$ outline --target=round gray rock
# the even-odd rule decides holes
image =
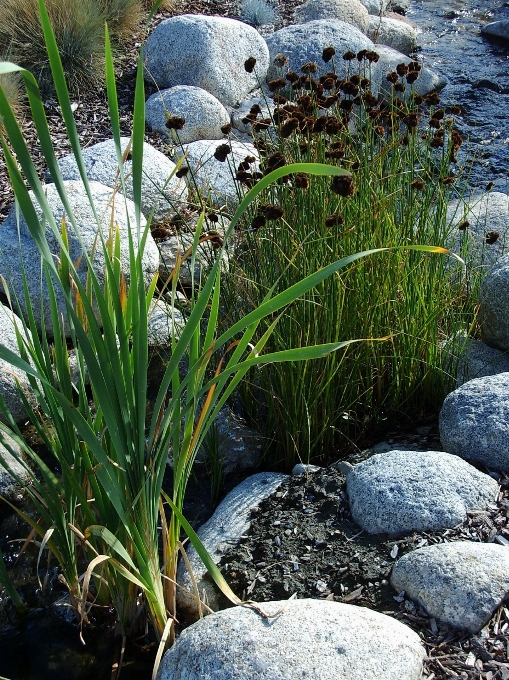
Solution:
[[[154,209],[153,219],[158,221],[162,220],[168,213],[173,214],[177,212],[188,199],[188,192],[186,183],[174,175],[175,164],[162,153],[146,142],[143,147],[142,191],[141,210],[147,218]],[[108,140],[84,149],[82,153],[88,179],[110,187],[121,187],[115,145],[113,140]],[[64,180],[81,180],[77,164],[73,154],[61,158],[58,162],[62,176]],[[133,200],[132,171],[132,160],[126,160],[124,164],[124,170],[126,181],[126,197]],[[121,140],[121,149],[123,154],[131,138],[124,136]]]
[[[1,441],[0,444],[0,496],[12,502],[20,500],[22,496],[23,488],[29,484],[31,480],[31,476],[28,467],[24,461],[21,448],[12,438],[2,433],[0,436]],[[8,447],[4,444],[7,443]]]
[[[294,16],[297,23],[305,23],[311,21],[330,18],[340,20],[352,25],[364,33],[366,33],[369,26],[369,15],[365,6],[358,0],[310,0],[299,6],[295,9]]]
[[[384,13],[389,8],[391,4],[390,0],[361,0],[361,3],[365,6],[368,11],[369,15],[380,15]]]
[[[289,476],[276,473],[259,473],[249,477],[231,491],[219,505],[210,519],[200,527],[197,533],[212,559],[217,564],[230,545],[237,543],[241,536],[249,530],[251,517],[251,509],[273,493]],[[187,553],[201,598],[211,609],[217,609],[219,601],[219,593],[197,553],[191,546]],[[183,612],[188,620],[198,620],[198,607],[195,599],[181,588],[177,588],[177,604],[179,611]],[[178,570],[178,583],[189,591],[194,592],[190,575],[183,561],[181,561]]]
[[[456,628],[465,629],[474,634],[484,626],[509,592],[509,548],[500,545],[458,541],[424,547],[411,552],[402,557],[392,569],[391,584],[398,592],[405,591],[407,595],[427,610],[430,615]]]
[[[18,233],[14,206],[0,228],[0,239],[2,246],[2,256],[0,260],[0,273],[4,276],[22,314],[26,314],[26,304],[20,267],[20,256],[23,261],[27,278],[31,307],[37,323],[44,324],[49,334],[53,332],[48,294],[45,281],[41,285],[41,268],[39,252],[24,220],[21,216]],[[68,218],[67,223],[70,254],[73,262],[78,262],[84,247],[89,254],[94,253],[93,261],[94,269],[100,282],[103,280],[104,260],[102,249],[97,246],[98,225],[82,182],[69,180],[64,183],[70,206],[79,230],[80,239],[74,232]],[[127,198],[116,198],[112,212],[112,188],[92,181],[90,187],[103,234],[108,237],[112,217],[119,229],[121,250],[121,267],[129,283],[129,224],[136,228],[135,204]],[[150,282],[158,269],[159,255],[155,242],[149,233],[142,261],[146,285]],[[47,184],[45,189],[50,208],[57,224],[65,217],[65,211],[54,184]],[[61,247],[48,225],[46,234],[50,251],[57,257]],[[82,258],[76,269],[85,283],[87,268]],[[66,315],[64,299],[57,288],[56,294],[59,311]],[[43,214],[31,191],[30,194],[38,217],[42,222]],[[145,228],[146,222],[142,216],[141,228]],[[43,314],[41,319],[41,304],[43,308]],[[134,243],[135,253],[138,246]]]
[[[370,15],[369,20],[369,26],[366,33],[374,43],[388,46],[406,55],[408,55],[417,48],[417,32],[415,28],[407,22],[393,18]]]
[[[346,485],[350,508],[354,521],[370,534],[436,530],[453,527],[464,521],[468,510],[480,510],[495,499],[498,491],[498,485],[493,478],[480,472],[460,458],[447,453],[432,451],[420,452],[416,451],[394,450],[386,453],[378,454],[355,466],[346,479]]]
[[[268,614],[281,613],[274,618],[267,619],[249,607],[234,607],[205,618],[184,630],[173,647],[164,655],[156,680],[269,680],[295,680],[300,677],[320,680],[419,680],[425,652],[418,635],[399,621],[369,609],[336,602],[310,599],[262,603],[260,607]]]
[[[481,269],[481,273],[485,273],[509,251],[509,195],[494,191],[467,201],[452,201],[449,205],[447,211],[447,220],[451,234],[446,245],[464,258],[467,266],[467,272]],[[494,244],[486,244],[486,236],[487,232],[496,232],[500,235]],[[468,221],[468,227],[463,230],[458,230],[458,224]]]
[[[386,79],[388,72],[396,70],[397,65],[402,63],[407,64],[411,61],[410,57],[388,46],[382,45],[374,45],[373,50],[379,54],[380,59],[376,64],[372,65],[371,74],[371,88],[375,93],[388,91],[389,84]],[[420,72],[419,77],[412,86],[407,84],[406,89],[407,95],[410,93],[412,88],[417,93],[423,96],[433,91],[439,91],[447,84],[447,80],[430,69],[424,66]]]
[[[443,365],[448,372],[452,371],[456,378],[456,387],[459,387],[470,380],[481,377],[495,375],[500,373],[509,372],[509,354],[493,348],[480,341],[459,333],[449,338],[444,345],[442,351]]]
[[[250,143],[243,143],[233,140],[223,139],[218,141],[200,140],[184,146],[176,151],[178,156],[186,154],[186,163],[191,169],[197,185],[204,193],[209,195],[213,205],[236,207],[239,202],[239,190],[242,196],[245,191],[238,182],[234,179],[238,165],[249,155],[258,160],[259,156],[255,146]],[[231,152],[227,157],[225,162],[218,161],[214,156],[216,149],[222,144],[229,144]],[[250,166],[255,170],[260,170],[257,162]]]
[[[155,82],[160,90],[179,85],[189,85],[199,87],[214,95],[223,105],[233,105],[247,98],[248,93],[256,88],[266,75],[268,66],[268,50],[264,40],[254,28],[236,20],[221,17],[188,14],[172,17],[161,22],[150,35],[145,45],[145,57],[146,79]],[[257,59],[254,73],[248,73],[243,66],[249,57]]]
[[[19,422],[27,417],[27,413],[16,384],[18,382],[23,389],[26,397],[35,404],[35,400],[25,373],[4,360],[0,358],[0,394],[4,400],[9,411],[15,421]],[[28,339],[23,329],[22,321],[11,310],[0,303],[0,343],[11,351],[19,355],[16,333],[16,326],[24,339]],[[0,422],[8,423],[4,414],[0,409]]]
[[[340,57],[348,50],[356,52],[365,49],[369,50],[374,48],[374,44],[357,28],[343,21],[335,19],[321,19],[302,24],[287,26],[266,37],[267,44],[270,52],[270,65],[268,73],[269,80],[280,75],[280,69],[274,65],[273,61],[276,55],[283,54],[289,59],[288,68],[299,73],[302,65],[307,62],[315,62],[318,66],[318,76],[323,74],[330,69],[330,64],[323,63],[322,54],[325,47],[332,46]],[[341,58],[335,60],[337,75],[342,78],[346,76],[347,70],[346,62]]]
[[[202,88],[184,85],[180,85],[154,93],[146,102],[146,121],[150,128],[168,139],[182,143],[188,143],[203,139],[221,139],[224,135],[220,127],[230,123],[230,117],[226,109],[217,98]],[[186,120],[183,129],[177,131],[166,128],[167,114],[182,117]]]
[[[482,26],[481,29],[481,34],[490,37],[509,42],[509,20],[498,20],[500,21],[491,22]]]
[[[509,254],[507,254],[489,270],[481,285],[480,296],[479,320],[481,325],[482,337],[484,342],[503,351],[509,350]]]
[[[444,449],[465,459],[484,463],[490,469],[508,472],[509,468],[509,372],[473,379],[463,385],[447,396],[441,410],[439,419],[440,437]]]
[[[185,324],[184,318],[180,310],[172,306],[161,299],[158,300],[154,299],[150,305],[148,317],[148,345],[154,347],[170,347],[173,337],[178,338]]]

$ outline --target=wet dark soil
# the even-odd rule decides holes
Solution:
[[[471,512],[463,524],[453,529],[436,532],[412,532],[405,534],[369,536],[352,520],[346,496],[345,477],[335,466],[291,478],[274,495],[252,509],[251,530],[222,558],[221,569],[234,591],[244,599],[252,599],[258,602],[287,599],[291,596],[331,600],[368,607],[398,619],[413,628],[420,636],[429,651],[424,678],[509,678],[507,647],[509,643],[509,610],[502,606],[478,636],[469,636],[435,620],[402,593],[395,592],[390,585],[390,576],[393,564],[404,554],[427,545],[460,540],[487,542],[508,540],[509,479],[500,477],[501,489],[498,501],[485,512]],[[356,456],[356,463],[365,456]]]

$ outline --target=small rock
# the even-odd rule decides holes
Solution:
[[[28,466],[24,462],[24,458],[21,447],[10,437],[3,433],[0,436],[0,496],[12,502],[19,500],[24,487],[28,485],[31,481],[31,477]]]
[[[320,468],[319,466],[304,464],[300,463],[296,464],[292,470],[292,476],[300,476],[308,473],[317,472]]]
[[[425,609],[434,617],[460,629],[466,629],[471,633],[477,633],[488,621],[495,610],[509,592],[509,552],[507,548],[500,545],[460,541],[429,546],[412,551],[401,558],[392,569],[391,584],[397,590],[405,590],[407,595]]]
[[[303,24],[310,21],[328,19],[336,19],[348,23],[366,34],[369,24],[369,15],[367,10],[360,0],[309,0],[296,8],[294,14],[296,24]]]

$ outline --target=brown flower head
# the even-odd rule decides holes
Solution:
[[[393,84],[397,82],[399,80],[399,76],[398,75],[395,71],[390,71],[392,72],[387,73],[386,78],[387,81]]]
[[[328,63],[336,53],[335,49],[331,46],[329,46],[324,49],[322,53],[322,60],[326,63]]]
[[[356,54],[353,51],[349,50],[348,51],[344,53],[342,58],[346,61],[351,61],[356,58]]]
[[[229,145],[227,144],[222,144],[216,148],[215,153],[214,151],[214,156],[217,160],[221,162],[225,162],[226,160],[227,155],[231,153],[231,149]]]
[[[470,225],[469,221],[465,220],[458,225],[458,229],[462,231],[466,230]]]
[[[323,76],[320,80],[323,86],[324,90],[330,90],[334,88],[336,82],[334,78],[323,78]]]
[[[293,71],[288,71],[285,77],[289,82],[293,84],[300,80],[300,76],[296,73]]]
[[[444,141],[442,137],[438,136],[434,136],[431,140],[429,145],[433,148],[439,148],[444,147]]]
[[[458,130],[454,129],[451,133],[451,142],[455,151],[459,150],[463,142],[463,139],[461,135]]]
[[[249,155],[245,157],[244,162],[244,163],[251,164],[256,163],[256,159],[257,160],[254,156]]]
[[[259,213],[263,215],[267,220],[277,220],[282,218],[284,213],[282,209],[278,206],[273,204],[263,204],[258,208]]]
[[[258,229],[266,225],[266,218],[262,215],[260,214],[256,214],[258,215],[255,215],[251,223],[251,228],[254,230]]]
[[[357,55],[357,59],[359,62],[361,61],[366,57],[366,53],[369,51],[365,49],[358,51]]]
[[[334,226],[339,226],[344,224],[344,220],[343,216],[339,213],[336,212],[331,215],[325,219],[325,225],[328,229]]]
[[[296,188],[299,188],[304,190],[308,189],[309,185],[309,180],[308,176],[304,173],[298,173],[294,175],[294,184]]]
[[[358,161],[354,161],[351,165],[351,169],[354,170],[356,170],[360,168],[360,162]]]
[[[442,120],[444,118],[445,114],[445,110],[442,108],[440,109],[438,109],[433,112],[432,117],[438,120]]]
[[[394,90],[401,93],[405,92],[405,88],[406,90],[404,83],[400,82],[396,82],[394,85]]]
[[[316,118],[313,127],[313,132],[318,133],[323,132],[325,129],[327,124],[328,118],[323,115]]]
[[[435,92],[432,92],[427,95],[426,94],[425,100],[427,104],[431,106],[435,106],[439,105],[440,101],[439,95]]]
[[[356,84],[354,85],[359,86],[361,78],[360,78],[359,74],[352,74],[349,79],[351,83]]]
[[[287,138],[295,131],[299,129],[300,122],[298,118],[292,117],[287,120],[280,128],[280,134],[282,138]]]
[[[380,125],[378,125],[374,127],[374,132],[378,135],[382,137],[384,137],[386,133],[386,131],[384,127]]]
[[[360,81],[360,84],[361,88],[365,89],[370,87],[371,82],[370,81],[368,78],[362,77]]]
[[[249,57],[244,63],[244,67],[247,73],[252,73],[256,64],[256,59],[253,57]]]
[[[454,176],[447,176],[441,179],[443,185],[448,186],[454,184],[456,180],[456,177]]]
[[[409,128],[411,129],[413,128],[417,128],[418,122],[418,117],[417,113],[410,113],[402,119],[403,123]]]
[[[420,180],[416,179],[410,183],[411,188],[418,191],[423,191],[425,188],[425,183]]]
[[[406,75],[406,79],[408,84],[412,84],[417,80],[419,76],[419,72],[417,71],[411,71]]]
[[[308,62],[307,62],[301,66],[301,71],[305,74],[310,75],[308,74],[316,73],[318,70],[318,65],[314,62],[310,61]]]
[[[491,231],[486,234],[486,242],[489,246],[493,244],[498,240],[500,236],[499,232],[495,231]]]
[[[409,71],[409,67],[405,63],[401,63],[396,66],[396,71],[398,75],[402,77],[406,75]]]
[[[281,152],[275,152],[267,158],[266,163],[266,167],[269,172],[282,167],[286,164],[285,158]]]
[[[346,95],[350,95],[355,97],[359,93],[359,89],[357,85],[351,81],[346,81],[346,82],[342,84],[341,89]]]
[[[408,64],[409,70],[410,71],[415,71],[420,72],[422,69],[422,65],[417,61],[412,61]]]
[[[441,121],[433,117],[429,120],[429,126],[432,128],[439,130],[441,127]]]
[[[213,212],[212,212],[208,214],[207,213],[207,218],[210,222],[215,223],[219,222],[219,218],[217,214]]]
[[[168,116],[165,124],[165,128],[177,130],[182,130],[185,124],[185,118],[178,116]]]
[[[333,176],[330,187],[331,191],[341,196],[345,197],[352,196],[355,192],[355,188],[353,180],[350,176]]]
[[[353,106],[353,101],[351,100],[343,100],[339,103],[339,107],[344,111],[349,112],[352,110]]]
[[[371,63],[376,63],[380,60],[380,55],[376,52],[374,51],[368,50],[365,55],[366,60]]]
[[[286,104],[288,100],[286,100],[288,99],[279,93],[276,93],[273,98],[275,104],[280,105]]]
[[[409,142],[409,138],[406,134],[402,136],[400,140],[400,145],[403,146],[408,146]]]
[[[339,159],[344,158],[345,154],[345,151],[341,149],[333,149],[325,152],[325,157],[328,158]]]
[[[247,170],[238,170],[236,174],[236,179],[239,183],[244,184],[247,186],[251,186],[254,184],[253,177],[251,173],[246,171]]]
[[[425,99],[420,95],[416,93],[415,95],[414,93],[414,101],[415,105],[419,106],[424,103]]]
[[[232,125],[230,124],[226,124],[220,127],[221,131],[221,132],[226,135],[230,134],[230,133],[232,130]]]
[[[326,134],[330,135],[334,135],[339,133],[344,127],[344,123],[336,117],[329,117],[326,122],[325,129]]]
[[[322,108],[327,109],[334,105],[338,100],[338,95],[330,95],[323,100],[320,105]]]
[[[276,92],[276,91],[285,87],[287,83],[285,79],[286,78],[277,78],[268,82],[268,87],[271,93],[272,92]]]
[[[366,91],[362,96],[362,98],[365,104],[373,107],[377,105],[378,101],[376,96],[370,91]]]
[[[274,57],[273,64],[278,68],[282,68],[288,64],[288,59],[286,55],[279,53]]]
[[[272,125],[272,121],[271,118],[264,118],[253,122],[252,127],[253,131],[262,131],[267,129]]]
[[[189,167],[187,166],[181,166],[176,172],[175,174],[177,178],[181,178],[187,175],[189,171]]]
[[[450,109],[451,114],[457,115],[461,115],[462,114],[462,110],[460,106],[451,106]]]
[[[493,182],[489,182],[485,187],[486,191],[491,191],[494,187],[495,186]]]

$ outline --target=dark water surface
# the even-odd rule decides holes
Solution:
[[[497,43],[480,34],[481,27],[489,22],[509,18],[509,3],[501,0],[413,0],[408,16],[420,30],[419,43],[422,47],[418,58],[425,64],[448,79],[448,84],[442,93],[442,102],[459,104],[463,110],[463,117],[459,127],[464,137],[469,140],[469,151],[477,157],[469,182],[472,187],[483,187],[490,181],[496,182],[496,190],[509,193],[509,44]]]

